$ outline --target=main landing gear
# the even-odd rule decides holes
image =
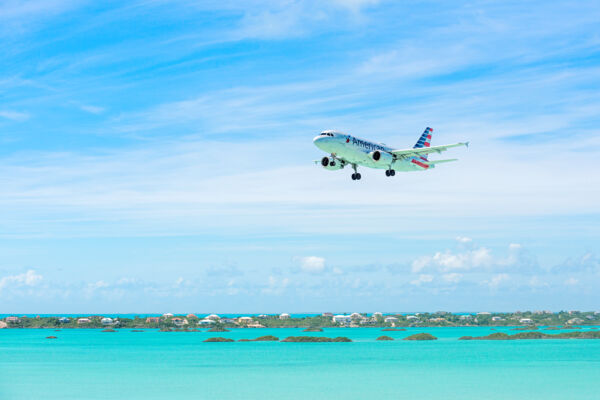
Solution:
[[[391,169],[385,171],[385,175],[388,177],[395,176],[395,170]]]
[[[361,178],[361,174],[357,172],[357,168],[356,164],[353,164],[352,167],[353,168],[355,172],[351,175],[352,180],[360,180]]]

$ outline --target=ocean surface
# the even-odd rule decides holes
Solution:
[[[600,340],[458,341],[461,335],[479,336],[497,332],[517,333],[509,328],[464,328],[410,328],[406,331],[382,332],[380,328],[330,328],[321,333],[304,333],[299,329],[238,329],[223,333],[193,332],[160,332],[153,330],[138,332],[122,329],[113,334],[89,329],[54,330],[46,329],[0,329],[0,400],[44,399],[239,399],[445,399],[558,399],[600,399]],[[269,342],[203,343],[207,337],[253,338],[270,334],[282,338],[293,335],[348,336],[354,343],[289,343]],[[399,339],[418,332],[429,332],[440,339],[436,341],[418,342],[407,341],[377,342],[376,338],[383,334]],[[50,335],[58,336],[55,340],[44,339]]]

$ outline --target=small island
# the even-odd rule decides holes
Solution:
[[[419,333],[407,337],[402,340],[422,341],[433,340],[437,340],[437,337],[434,336],[428,333]]]
[[[383,335],[384,336],[380,336],[375,340],[380,341],[393,341],[394,339],[392,337]]]
[[[309,327],[305,329],[304,328],[303,332],[323,332],[323,329],[319,327]]]
[[[205,339],[204,342],[218,342],[234,342],[234,340],[229,338],[219,337],[213,337]]]
[[[279,338],[275,336],[271,335],[266,335],[264,336],[258,337],[254,339],[239,339],[238,342],[248,342],[267,341],[279,341]]]

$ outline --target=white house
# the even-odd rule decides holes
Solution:
[[[414,315],[410,315],[406,316],[406,319],[409,320],[414,320],[418,319],[418,317]]]
[[[355,312],[351,314],[351,319],[356,320],[361,319],[364,317],[360,314]]]
[[[10,317],[6,317],[5,320],[8,323],[19,323],[20,321],[20,319],[18,317],[14,316],[8,316]]]
[[[334,323],[346,325],[350,324],[351,320],[352,320],[351,316],[345,315],[335,315],[331,318]]]
[[[221,319],[218,315],[214,314],[211,314],[207,316],[206,315],[205,319],[209,319],[212,320],[217,321]]]
[[[388,316],[390,317],[386,317],[384,320],[385,323],[393,323],[398,322],[398,318],[396,317]]]
[[[501,321],[504,319],[498,316],[494,316],[493,318],[492,316],[492,321]]]
[[[279,319],[282,320],[289,319],[290,317],[290,315],[286,313],[283,313],[279,315]]]
[[[111,318],[105,317],[101,319],[101,324],[104,325],[112,325],[113,323],[113,319]]]
[[[77,320],[77,324],[86,324],[91,322],[92,321],[88,318],[80,318]]]
[[[377,317],[381,317],[384,315],[380,312],[376,312],[372,314],[372,317],[375,319],[379,318]]]
[[[172,318],[174,315],[171,313],[166,313],[161,316],[166,319],[167,318]]]
[[[522,324],[533,324],[533,323],[532,319],[528,318],[522,318],[518,321]]]
[[[215,321],[211,319],[206,318],[201,320],[197,323],[200,325],[210,325],[215,323]]]
[[[250,317],[246,317],[246,316],[244,317],[239,317],[237,320],[238,323],[241,324],[245,325],[249,324],[253,322],[253,319]]]

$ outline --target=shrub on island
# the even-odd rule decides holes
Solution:
[[[206,342],[234,342],[234,340],[229,338],[219,337],[212,337],[207,339],[203,341]]]
[[[57,339],[57,337],[55,336],[47,336],[46,339]]]
[[[323,329],[319,327],[309,327],[305,329],[304,328],[303,332],[323,332]]]
[[[395,340],[391,337],[383,335],[383,336],[378,337],[376,340],[379,341],[391,341]]]
[[[116,332],[116,330],[112,328],[106,328],[101,331],[102,332]]]
[[[223,327],[214,327],[210,329],[209,328],[208,332],[229,332],[229,330]]]
[[[352,340],[346,337],[341,337],[331,338],[327,337],[299,336],[291,336],[282,340],[282,342],[300,342],[304,343],[317,342],[352,342]]]
[[[437,340],[437,337],[434,336],[428,333],[419,333],[407,337],[402,340],[413,340],[417,341],[432,340]]]
[[[279,338],[272,335],[265,335],[267,336],[263,336],[253,339],[239,339],[238,342],[247,342],[266,341],[279,341]]]

